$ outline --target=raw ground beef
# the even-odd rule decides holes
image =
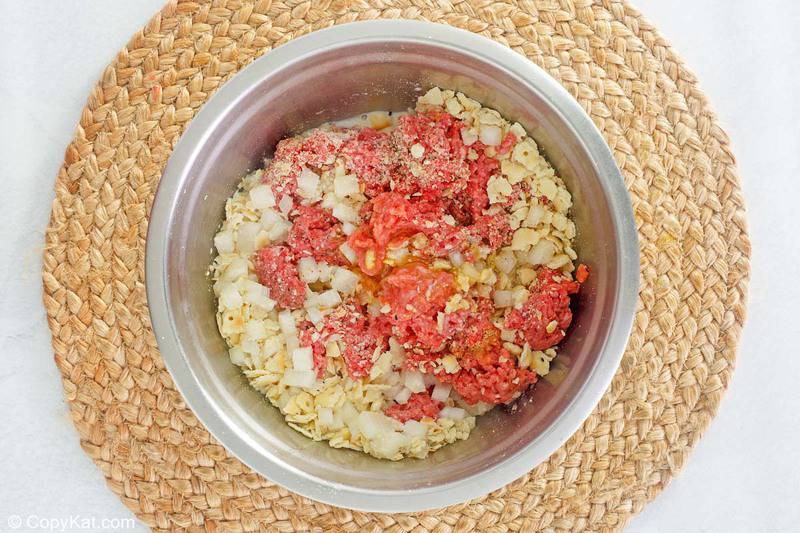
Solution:
[[[493,301],[485,298],[479,298],[467,309],[463,309],[445,315],[443,326],[443,332],[448,338],[450,342],[449,347],[450,352],[458,358],[462,359],[470,355],[480,360],[488,361],[492,357],[487,353],[500,348],[500,332],[491,321],[491,316],[494,309]]]
[[[480,214],[471,224],[462,226],[448,224],[444,217],[449,214],[443,200],[408,199],[398,193],[388,192],[375,197],[364,209],[370,220],[360,226],[348,239],[349,246],[356,252],[360,268],[369,275],[378,275],[382,270],[387,248],[392,245],[398,245],[405,239],[419,233],[424,234],[429,240],[427,248],[423,252],[433,257],[443,257],[453,252],[461,252],[474,245],[485,244],[492,250],[498,249],[510,239],[511,231],[507,214],[486,215]]]
[[[316,205],[306,206],[301,205],[296,208],[297,215],[292,219],[292,227],[287,240],[287,244],[297,258],[308,256],[312,257],[318,262],[324,262],[334,265],[345,265],[349,263],[341,252],[339,246],[346,241],[342,230],[342,224],[327,211]]]
[[[453,276],[449,272],[432,270],[421,264],[411,264],[393,270],[391,274],[382,280],[381,287],[380,300],[392,310],[386,314],[392,326],[392,331],[400,343],[414,344],[425,350],[435,350],[441,348],[445,338],[438,329],[437,318],[438,313],[443,310],[447,301],[455,292]]]
[[[343,145],[341,152],[345,157],[347,170],[357,175],[365,187],[365,193],[369,198],[389,189],[389,185],[398,165],[396,153],[389,134],[369,128],[365,128]]]
[[[297,178],[305,166],[314,171],[324,166],[333,164],[344,143],[355,134],[351,131],[345,130],[331,130],[315,129],[308,135],[304,137],[291,137],[280,141],[277,145],[273,158],[265,172],[262,181],[270,185],[277,201],[285,194],[290,194],[295,200],[299,200],[297,193]]]
[[[483,150],[483,145],[478,140],[473,146],[477,145],[476,150],[478,153],[478,158],[469,162],[470,173],[467,185],[466,196],[464,203],[468,206],[470,215],[473,219],[479,217],[489,205],[489,200],[487,192],[487,184],[490,177],[498,172],[500,165],[496,159],[486,156]]]
[[[422,365],[423,369],[434,373],[440,381],[452,384],[453,388],[470,404],[481,402],[492,404],[504,403],[510,401],[520,392],[536,381],[536,374],[530,370],[518,368],[516,358],[503,348],[498,328],[491,323],[491,315],[494,308],[493,303],[487,299],[479,299],[466,308],[445,315],[443,323],[442,334],[446,340],[446,349],[439,354],[424,350],[408,352],[405,364],[406,368],[416,370]],[[442,370],[435,370],[435,361],[444,353],[450,353],[457,358],[461,369],[455,373],[448,373]]]
[[[254,256],[255,271],[261,284],[269,288],[271,299],[275,300],[282,308],[294,309],[302,307],[305,299],[305,284],[300,278],[294,255],[286,246],[278,245],[272,245],[261,249]]]
[[[530,385],[536,382],[537,376],[534,372],[517,366],[515,357],[502,347],[498,347],[493,350],[488,350],[484,352],[485,357],[480,359],[472,355],[468,355],[460,360],[461,370],[453,374],[442,372],[437,373],[437,377],[443,382],[450,383],[468,404],[483,402],[491,404],[496,404],[509,402]]]
[[[323,378],[327,362],[326,350],[325,343],[320,340],[321,336],[316,330],[313,324],[309,321],[305,321],[298,325],[299,337],[299,342],[300,346],[312,348],[313,362],[313,366],[319,379]]]
[[[466,185],[470,170],[467,164],[467,150],[461,138],[462,122],[448,113],[430,112],[401,117],[393,134],[399,156],[400,167],[404,171],[399,176],[394,190],[403,194],[413,194],[419,192],[424,196],[453,197],[463,191]],[[424,151],[422,157],[415,157],[412,150],[415,145],[421,146]]]
[[[561,260],[576,256],[571,245],[576,228],[569,216],[572,196],[521,127],[464,95],[433,87],[408,114],[377,111],[337,124],[327,124],[279,142],[265,169],[248,174],[226,206],[226,219],[213,241],[220,255],[212,266],[218,303],[218,325],[230,348],[230,360],[242,367],[250,382],[281,410],[291,426],[309,436],[385,458],[419,457],[469,435],[477,416],[494,405],[511,403],[548,371],[540,351],[560,343],[571,322],[570,298],[589,277],[588,267]],[[545,264],[561,265],[558,270],[546,269]]]
[[[325,345],[333,336],[337,337],[344,349],[342,354],[350,376],[355,380],[369,375],[374,362],[373,357],[377,348],[384,350],[386,346],[386,339],[370,323],[364,307],[353,302],[346,302],[334,310],[330,315],[326,316],[316,341],[312,339],[313,333],[309,327],[301,335],[300,340],[301,346],[311,346],[316,359],[316,353],[325,354]]]
[[[507,316],[505,328],[519,330],[524,338],[520,341],[528,343],[533,350],[543,350],[554,346],[564,338],[565,332],[572,320],[572,313],[570,309],[570,295],[578,292],[580,284],[567,278],[559,271],[543,267],[539,272],[537,280],[529,287],[530,295],[526,301],[520,309],[515,309]]]
[[[425,417],[436,419],[439,413],[444,406],[442,402],[433,400],[429,392],[425,392],[415,393],[411,395],[405,404],[396,404],[389,407],[384,411],[385,414],[403,423],[409,420],[420,420]]]
[[[499,160],[487,154],[487,147],[479,140],[466,147],[462,139],[463,122],[446,112],[432,111],[399,117],[396,128],[388,133],[369,128],[316,130],[306,136],[280,142],[265,178],[277,196],[291,193],[295,206],[291,213],[292,228],[284,245],[270,246],[256,253],[256,268],[260,281],[270,288],[272,297],[284,308],[302,307],[306,285],[298,277],[296,261],[303,256],[334,265],[348,265],[339,247],[345,241],[354,251],[361,271],[372,278],[363,284],[389,310],[373,317],[355,300],[348,301],[326,317],[319,331],[309,322],[301,325],[300,343],[313,348],[315,369],[321,378],[325,367],[325,343],[335,336],[341,341],[348,373],[355,379],[369,375],[376,348],[383,348],[391,334],[408,349],[404,368],[435,372],[440,381],[450,383],[467,403],[485,402],[493,404],[507,402],[536,380],[535,372],[517,367],[516,360],[502,345],[499,329],[492,323],[493,302],[485,298],[467,299],[467,308],[444,314],[445,305],[456,289],[452,273],[431,269],[425,263],[455,252],[464,252],[480,245],[495,251],[509,242],[512,232],[507,211],[488,211],[487,182],[500,171]],[[558,344],[570,322],[569,295],[574,294],[589,272],[581,265],[573,282],[551,269],[543,269],[530,288],[530,296],[521,308],[509,312],[504,327],[520,331],[518,341],[537,351]],[[341,222],[318,204],[305,206],[296,193],[296,178],[305,166],[316,172],[333,164],[341,156],[347,171],[357,175],[368,200],[361,210],[362,222],[348,238],[343,234]],[[427,392],[414,394],[408,403],[391,407],[386,413],[402,421],[435,415],[441,407]],[[400,246],[417,233],[427,237],[421,261],[392,268],[384,264],[388,248]],[[443,354],[453,354],[460,363],[460,371],[447,375],[436,364]],[[518,139],[509,132],[491,154],[508,154]],[[529,193],[522,184],[515,184],[506,209],[522,194]]]

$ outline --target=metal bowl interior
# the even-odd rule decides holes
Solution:
[[[193,120],[172,155],[160,185],[151,216],[146,257],[148,302],[161,353],[177,385],[196,414],[222,444],[256,471],[298,493],[334,505],[373,511],[416,511],[464,501],[509,483],[545,459],[577,429],[605,391],[619,362],[631,326],[638,282],[638,247],[632,213],[621,176],[602,137],[573,98],[541,70],[517,54],[482,37],[440,25],[406,21],[379,21],[340,26],[298,39],[271,51],[222,87]],[[413,107],[416,97],[434,85],[462,91],[528,129],[574,196],[573,216],[578,229],[576,250],[593,273],[574,304],[575,318],[559,354],[559,382],[541,381],[509,410],[498,408],[479,418],[470,439],[447,446],[423,460],[384,461],[310,440],[287,426],[279,412],[248,384],[239,369],[231,363],[215,322],[215,303],[206,271],[214,256],[211,241],[224,215],[224,204],[245,172],[260,167],[279,139],[326,122],[374,110],[402,110]]]

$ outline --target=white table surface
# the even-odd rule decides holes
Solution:
[[[795,281],[800,273],[800,240],[797,236],[800,181],[800,4],[792,0],[753,1],[638,0],[637,4],[673,44],[699,78],[734,144],[748,208],[753,251],[748,318],[741,344],[737,371],[719,414],[691,456],[681,475],[630,524],[629,532],[798,532],[800,502],[794,490],[800,485],[800,408],[800,328],[796,315],[800,292]],[[34,527],[48,524],[40,519],[103,518],[120,519],[132,516],[105,484],[102,474],[82,451],[64,403],[59,375],[54,363],[41,297],[40,275],[43,234],[49,215],[54,179],[88,93],[104,66],[160,6],[160,0],[45,0],[13,3],[1,0],[3,30],[0,34],[0,176],[3,182],[0,269],[0,351],[4,363],[0,369],[0,531],[10,530],[15,515]],[[122,529],[144,531],[144,525],[117,523]],[[56,530],[77,530],[81,524],[68,524]]]

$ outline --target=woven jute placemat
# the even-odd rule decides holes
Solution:
[[[216,0],[170,3],[120,51],[92,91],[59,173],[44,255],[44,300],[67,401],[84,450],[104,472],[109,486],[144,523],[156,529],[222,530],[411,531],[615,531],[658,494],[679,469],[715,413],[730,378],[743,319],[750,252],[739,185],[729,144],[696,81],[657,31],[625,2],[580,0],[491,2],[482,0],[260,1]],[[309,501],[269,482],[232,457],[209,434],[182,401],[159,355],[146,308],[143,264],[148,214],[163,166],[188,121],[219,86],[256,57],[298,35],[335,24],[373,18],[410,18],[446,23],[490,37],[527,56],[565,86],[591,116],[610,145],[632,197],[641,243],[641,290],[633,331],[622,364],[605,396],[578,432],[545,462],[514,483],[478,500],[433,512],[388,515],[353,512]]]

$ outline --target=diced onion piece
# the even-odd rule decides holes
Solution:
[[[466,415],[466,411],[463,409],[455,407],[444,407],[439,413],[438,418],[446,418],[454,420],[460,420],[464,419]]]
[[[239,252],[246,255],[251,254],[256,248],[256,237],[262,229],[261,223],[249,222],[244,222],[239,227],[237,231],[237,241]]]
[[[245,336],[250,339],[257,340],[264,340],[267,336],[267,330],[265,325],[262,320],[248,320],[245,324],[244,331],[245,329]]]
[[[392,424],[393,420],[382,413],[369,411],[362,411],[358,416],[358,426],[364,436],[371,440],[387,436],[385,435],[393,431]]]
[[[304,302],[304,306],[306,309],[319,306],[318,299],[318,294],[308,289],[306,292],[306,296]]]
[[[409,371],[405,373],[404,381],[407,388],[411,390],[411,392],[417,393],[425,391],[426,388],[423,375],[421,373],[414,371]]]
[[[283,220],[280,214],[276,211],[272,209],[266,209],[262,211],[260,223],[263,228],[268,231],[273,228],[275,224]]]
[[[283,345],[280,335],[274,335],[267,338],[262,344],[261,355],[265,358],[271,357],[280,351]]]
[[[260,350],[259,344],[257,340],[245,337],[244,337],[241,343],[241,347],[244,352],[251,355],[257,355]]]
[[[427,434],[428,426],[416,420],[407,420],[403,425],[403,432],[407,434],[412,437],[424,438]]]
[[[321,203],[321,208],[328,210],[332,210],[335,205],[340,201],[333,193],[327,192],[329,193],[324,194]]]
[[[219,304],[222,309],[237,309],[241,307],[243,303],[243,300],[235,285],[230,283],[226,283],[221,285],[219,296]]]
[[[230,262],[224,272],[221,279],[224,281],[235,281],[242,277],[246,277],[248,273],[248,261],[244,258],[239,257]]]
[[[412,394],[412,392],[408,387],[404,387],[394,396],[393,400],[399,404],[405,404],[409,399]]]
[[[343,421],[347,426],[353,438],[357,437],[360,433],[358,422],[358,412],[350,402],[346,402],[338,412],[341,413],[341,417]]]
[[[392,393],[385,392],[384,395],[387,397],[392,397],[398,393],[400,389],[404,386],[401,382],[401,373],[391,368],[394,364],[394,358],[389,352],[385,352],[388,356],[390,364],[389,366],[390,368],[386,374],[384,378],[386,384],[392,386]]]
[[[307,283],[312,283],[318,280],[319,276],[319,270],[315,260],[311,257],[302,257],[298,262],[298,270],[301,280]]]
[[[232,253],[235,248],[233,234],[231,231],[225,230],[227,231],[222,231],[216,234],[214,238],[214,244],[219,254],[223,254]]]
[[[519,251],[523,251],[528,249],[539,241],[539,235],[536,230],[525,227],[521,227],[515,231],[512,238],[511,247],[514,250]]]
[[[344,234],[349,236],[355,232],[357,228],[355,225],[349,222],[344,222],[342,225],[342,231]]]
[[[459,266],[463,265],[464,261],[463,255],[459,252],[451,252],[449,255],[450,262],[456,267],[461,267]]]
[[[492,176],[488,179],[486,190],[491,204],[501,203],[506,201],[507,197],[512,194],[513,188],[506,178],[499,176]]]
[[[318,407],[317,410],[318,421],[322,424],[329,427],[334,425],[334,418],[332,409],[324,407]]]
[[[359,276],[356,274],[345,268],[336,268],[331,283],[332,288],[341,293],[347,295],[352,294],[356,290],[359,280]]]
[[[441,89],[438,87],[433,87],[426,92],[423,96],[419,97],[418,102],[420,104],[425,104],[435,106],[439,106],[443,105],[444,101],[443,95]]]
[[[449,398],[450,392],[452,388],[450,384],[438,383],[434,387],[431,395],[432,399],[437,401],[444,402]]]
[[[504,250],[497,255],[495,259],[495,264],[500,271],[504,273],[509,274],[514,268],[516,261],[515,255],[511,251]]]
[[[347,401],[342,405],[341,412],[342,418],[345,422],[349,424],[357,419],[359,415],[358,411],[354,407],[351,402]]]
[[[238,366],[242,366],[247,364],[247,357],[243,349],[239,346],[235,346],[229,349],[229,353],[231,361]]]
[[[456,97],[464,108],[468,111],[472,111],[477,110],[481,108],[481,104],[477,101],[473,99],[468,97],[464,93],[458,92],[460,93],[456,93]]]
[[[457,98],[448,98],[445,103],[445,107],[450,114],[459,118],[463,110],[463,106],[459,102]]]
[[[560,269],[570,261],[569,256],[564,254],[560,254],[555,256],[552,260],[546,263],[548,268],[553,269]]]
[[[502,329],[500,335],[501,339],[506,342],[513,342],[517,337],[517,330],[509,329]]]
[[[294,349],[299,347],[299,340],[296,334],[291,335],[285,335],[286,349],[287,353],[291,353]]]
[[[512,292],[512,305],[517,306],[523,304],[527,300],[529,295],[529,291],[525,287],[521,286],[516,286]]]
[[[511,291],[505,290],[499,290],[494,292],[493,299],[495,307],[500,308],[505,308],[513,306],[513,295]]]
[[[388,352],[383,352],[378,358],[375,362],[370,371],[370,379],[375,379],[383,375],[388,373],[391,369],[391,354]]]
[[[250,190],[249,194],[251,202],[256,209],[263,209],[275,206],[277,204],[273,193],[271,187],[265,184],[260,184]]]
[[[307,307],[306,310],[308,318],[315,326],[322,322],[324,316],[318,307]]]
[[[268,232],[268,237],[270,241],[275,242],[279,242],[283,240],[287,237],[290,227],[291,227],[289,223],[283,220],[279,220],[272,226]]]
[[[386,254],[386,258],[397,263],[402,262],[404,258],[408,256],[409,251],[406,245],[399,247],[393,247],[388,249]]]
[[[423,146],[418,143],[414,143],[410,148],[410,153],[413,158],[418,159],[422,158],[424,156],[425,150]]]
[[[523,165],[510,160],[511,159],[504,159],[501,163],[501,173],[506,176],[510,183],[514,184],[519,183],[525,179],[532,172]]]
[[[332,274],[332,270],[330,266],[326,263],[321,262],[316,264],[319,271],[319,281],[325,283],[330,282]]]
[[[278,206],[281,212],[286,215],[292,210],[293,206],[293,200],[289,194],[284,194],[279,202]]]
[[[461,135],[464,145],[469,146],[477,142],[479,137],[477,133],[471,129],[465,128],[461,128]]]
[[[278,320],[281,330],[285,336],[293,335],[297,334],[296,323],[295,319],[290,310],[285,310],[278,313]]]
[[[329,340],[325,346],[326,353],[326,357],[331,358],[337,358],[341,356],[341,350],[339,346],[338,341],[333,340]]]
[[[346,174],[348,175],[338,176],[334,178],[334,192],[337,197],[343,198],[355,195],[360,193],[359,183],[357,177],[352,174]]]
[[[319,190],[319,186],[320,178],[317,174],[305,167],[304,167],[297,179],[297,191],[303,198],[310,199],[317,199],[320,197]]]
[[[499,146],[502,141],[502,131],[499,126],[493,125],[483,125],[480,127],[479,138],[481,142],[488,146]]]
[[[313,353],[311,347],[301,347],[299,348],[295,348],[292,352],[292,362],[295,370],[313,370]]]
[[[447,374],[454,374],[460,370],[460,365],[457,359],[452,355],[447,355],[442,358],[442,366]]]
[[[534,227],[540,223],[544,218],[546,212],[545,208],[541,205],[537,204],[530,208],[523,223],[524,226],[529,227]]]
[[[406,353],[405,348],[398,342],[396,338],[392,336],[393,337],[389,337],[388,343],[390,352],[394,355],[398,356],[405,357]]]
[[[477,282],[480,277],[480,273],[473,263],[466,263],[462,266],[461,271],[469,280],[473,282]]]
[[[546,178],[541,178],[538,183],[538,190],[546,197],[551,200],[555,199],[558,193],[558,187],[552,179]]]
[[[271,240],[269,237],[269,232],[262,229],[256,236],[254,248],[255,250],[259,250],[270,244]]]
[[[555,247],[552,242],[542,238],[532,249],[528,256],[529,263],[533,265],[539,265],[548,263],[552,258],[555,251]]]
[[[332,211],[333,216],[337,219],[343,222],[358,223],[358,213],[351,207],[346,204],[342,203],[337,203],[334,207]]]
[[[316,382],[316,374],[310,370],[287,370],[284,374],[282,380],[285,385],[304,388],[309,388],[314,386]]]
[[[337,410],[337,411],[333,413],[333,421],[331,425],[330,426],[331,429],[340,429],[344,427],[344,424],[341,415],[340,411]]]
[[[394,371],[389,374],[389,376],[395,383],[388,388],[383,391],[384,396],[387,398],[392,399],[396,396],[405,388],[403,384],[399,381],[400,372],[394,372]]]
[[[401,448],[409,443],[410,438],[404,434],[392,431],[388,431],[376,440],[372,441],[371,451],[379,458],[395,458]]]
[[[339,292],[333,289],[330,289],[319,294],[317,300],[320,307],[324,307],[331,308],[343,303]]]

